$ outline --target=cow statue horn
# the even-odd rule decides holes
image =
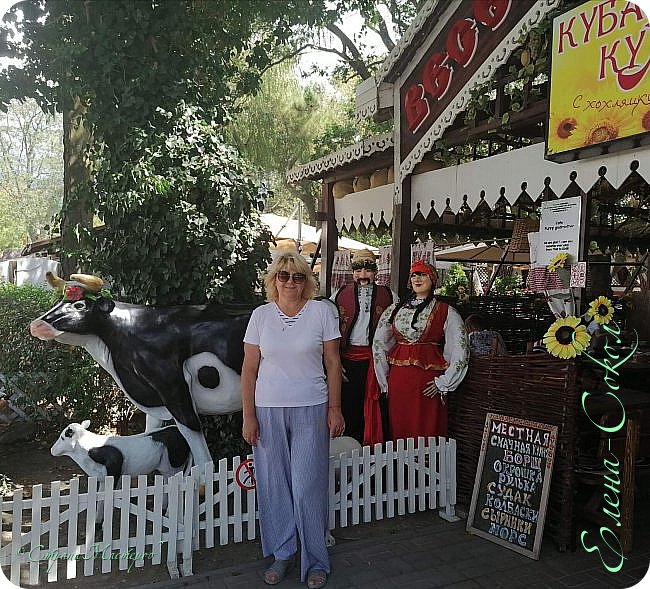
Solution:
[[[100,292],[102,288],[104,283],[102,279],[98,277],[93,275],[81,274],[70,274],[70,279],[77,282],[83,286],[89,291],[95,293]]]
[[[46,272],[46,279],[49,285],[60,294],[62,295],[64,291],[65,285],[65,280],[59,277],[55,274],[50,271]]]

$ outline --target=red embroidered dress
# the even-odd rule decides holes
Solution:
[[[461,318],[457,312],[446,304],[433,300],[419,315],[414,328],[411,323],[415,310],[406,306],[399,310],[391,326],[388,322],[393,306],[389,307],[381,318],[373,346],[373,353],[379,386],[388,392],[389,418],[392,439],[425,436],[447,436],[447,406],[443,404],[439,395],[428,397],[421,393],[434,378],[439,389],[444,392],[454,391],[465,375],[468,355],[467,340]]]

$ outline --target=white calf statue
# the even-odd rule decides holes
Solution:
[[[360,449],[362,448],[361,444],[354,438],[347,436],[341,436],[330,439],[330,447],[329,454],[330,458],[334,457],[339,458],[343,456],[351,456],[353,450]],[[329,529],[326,534],[326,542],[328,547],[334,546],[336,542]],[[335,477],[336,483],[338,486],[340,479],[340,472],[337,468],[335,471]]]
[[[338,457],[342,454],[351,455],[353,450],[362,448],[361,444],[354,438],[347,436],[341,436],[330,439],[330,444],[329,457]]]
[[[113,476],[119,486],[121,475],[133,475],[150,474],[156,472],[167,477],[183,471],[192,462],[189,445],[176,426],[170,426],[131,436],[111,436],[101,435],[88,431],[89,420],[85,420],[81,423],[71,423],[62,432],[51,448],[51,455],[56,456],[66,455],[76,462],[87,475],[98,477],[100,490],[104,490],[104,477]],[[103,509],[100,503],[98,507],[97,522],[103,522]]]

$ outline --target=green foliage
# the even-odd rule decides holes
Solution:
[[[333,105],[335,109],[321,134],[315,140],[309,160],[316,159],[337,151],[368,137],[389,131],[392,127],[392,121],[386,121],[382,123],[378,123],[372,119],[356,121],[355,112],[355,91],[353,85],[349,83],[345,84],[339,83],[337,89],[342,98],[339,102]]]
[[[94,248],[87,255],[87,264],[112,280],[114,292],[125,292],[132,302],[158,304],[200,304],[209,299],[227,300],[237,296],[239,302],[250,300],[260,271],[265,268],[269,257],[266,233],[259,216],[265,195],[262,187],[253,182],[246,166],[233,148],[224,144],[215,122],[207,120],[201,109],[181,103],[173,112],[158,110],[152,118],[148,130],[135,129],[120,146],[121,167],[115,167],[116,157],[107,146],[97,153],[96,161],[102,162],[95,176],[95,205],[106,226],[104,231],[88,234]]]
[[[43,108],[51,112],[70,108],[73,98],[80,97],[89,106],[87,121],[101,127],[102,140],[111,143],[148,119],[158,107],[170,109],[182,100],[196,99],[213,107],[215,118],[225,120],[235,98],[249,93],[258,86],[260,71],[269,66],[278,46],[288,39],[296,24],[313,24],[324,9],[323,2],[304,3],[300,0],[273,2],[258,0],[222,0],[215,2],[189,0],[144,2],[137,0],[113,0],[109,2],[79,2],[75,0],[45,0],[39,3],[28,1],[16,3],[7,14],[4,21],[15,21],[18,37],[5,24],[0,31],[4,38],[7,57],[25,60],[21,68],[10,67],[0,85],[2,101],[25,96],[35,96]]]
[[[24,245],[27,241],[47,237],[44,228],[50,221],[52,215],[60,209],[63,189],[63,148],[61,140],[62,129],[60,117],[45,116],[33,99],[25,102],[11,101],[6,113],[0,120],[0,250]]]
[[[309,181],[294,185],[287,183],[286,172],[298,162],[308,161],[314,139],[332,116],[332,100],[317,86],[304,86],[299,83],[292,60],[268,70],[263,76],[261,87],[257,93],[242,100],[236,113],[226,130],[226,140],[238,148],[242,156],[258,169],[258,176],[266,182],[273,194],[266,204],[265,211],[283,215],[291,214],[299,200],[304,203],[311,220],[313,221],[319,189]]]
[[[502,295],[507,294],[514,294],[521,288],[522,284],[521,275],[514,273],[513,274],[506,276],[496,278],[494,282],[494,291],[498,294]]]
[[[307,46],[337,56],[338,61],[333,71],[334,78],[341,81],[353,81],[357,83],[370,77],[383,62],[386,54],[394,48],[396,40],[402,36],[417,13],[424,4],[424,0],[335,0],[326,2],[326,8],[317,22],[318,27],[304,28],[298,31],[294,40],[294,45]],[[321,64],[315,62],[310,72],[325,75],[329,73]],[[350,25],[359,22],[357,30],[350,31]]]
[[[458,287],[463,286],[467,291],[468,285],[468,279],[464,270],[460,263],[454,263],[450,268],[446,275],[444,284],[440,290],[440,294],[447,296],[458,296]]]
[[[346,235],[354,240],[362,242],[377,248],[389,245],[392,243],[392,235],[389,233],[382,235],[378,235],[370,231],[364,234],[361,233],[357,230]]]
[[[231,415],[201,416],[201,421],[204,434],[211,454],[215,462],[223,457],[229,457],[236,456],[245,457],[252,452],[251,447],[243,440],[242,436],[243,416],[242,412],[238,412]]]
[[[92,136],[91,143],[80,155],[94,179],[66,195],[62,219],[84,218],[81,209],[98,214],[107,226],[100,239],[90,239],[91,252],[67,251],[114,280],[134,301],[164,304],[204,301],[208,298],[227,298],[234,292],[248,297],[258,269],[265,264],[260,249],[267,238],[256,218],[261,196],[236,155],[219,139],[217,129],[229,120],[237,99],[258,89],[260,76],[296,24],[313,24],[324,3],[247,1],[225,0],[214,2],[182,0],[170,2],[47,0],[41,4],[19,3],[9,13],[22,37],[21,42],[11,41],[7,26],[0,30],[6,36],[8,56],[25,59],[23,68],[10,67],[0,78],[0,100],[4,105],[12,98],[35,96],[44,110],[69,112],[80,100],[80,121]],[[83,230],[74,225],[66,236]]]
[[[20,286],[2,284],[0,288],[0,372],[6,380],[5,393],[10,394],[17,391],[26,393],[20,400],[29,416],[40,421],[43,428],[50,432],[57,430],[64,420],[79,421],[90,419],[96,426],[118,424],[134,412],[134,408],[110,378],[85,351],[53,342],[42,342],[29,334],[29,323],[51,307],[55,300],[54,292],[28,285]]]

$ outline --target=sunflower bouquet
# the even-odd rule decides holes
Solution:
[[[606,325],[612,320],[614,313],[614,308],[611,300],[604,296],[600,296],[590,303],[585,315],[585,317],[596,322],[598,325]]]
[[[591,336],[587,331],[586,325],[582,324],[580,318],[573,316],[558,319],[553,323],[545,334],[543,340],[548,352],[554,356],[564,359],[569,359],[581,354],[589,345],[591,340]]]
[[[606,325],[613,319],[614,309],[611,300],[603,296],[599,296],[589,304],[587,311],[580,317],[571,315],[557,319],[549,328],[543,338],[547,351],[554,356],[564,359],[570,359],[582,354],[589,346],[591,342],[591,335],[587,329],[588,324],[594,321],[599,325]]]
[[[551,272],[555,272],[561,268],[565,268],[569,256],[568,252],[562,252],[557,254],[552,258],[550,263],[548,264],[547,269]]]

